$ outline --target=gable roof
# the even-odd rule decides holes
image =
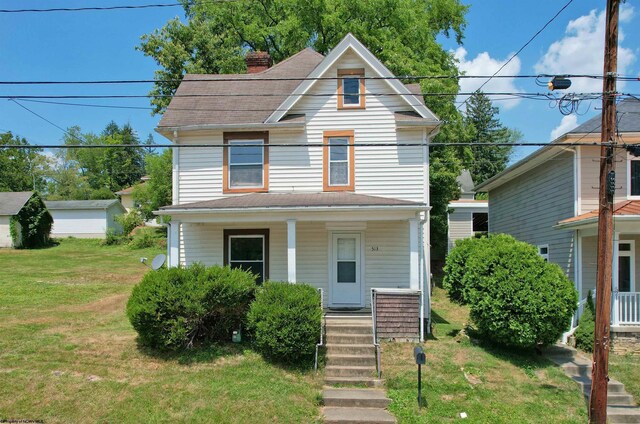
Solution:
[[[640,132],[640,100],[632,98],[627,98],[616,105],[617,122],[617,132]],[[594,133],[599,134],[601,130],[602,115],[601,113],[568,132],[568,134],[573,134]]]
[[[107,200],[79,200],[57,201],[44,201],[49,210],[86,210],[90,209],[95,210],[106,210],[114,204],[122,205],[117,199],[111,199]]]
[[[24,206],[34,193],[30,191],[26,191],[24,192],[0,192],[0,215],[5,216],[12,216],[18,214]]]
[[[349,32],[343,39],[308,76],[309,79],[305,80],[299,85],[295,89],[291,95],[269,116],[265,122],[270,123],[278,122],[301,98],[317,81],[316,79],[321,77],[348,49],[352,50],[362,58],[376,73],[378,77],[383,77],[395,93],[399,94],[402,99],[423,118],[430,121],[435,125],[440,123],[439,119],[424,105],[424,101],[418,98],[423,96],[417,96],[394,75],[365,46]],[[414,84],[413,89],[417,89]]]
[[[169,105],[158,125],[159,133],[164,129],[176,127],[233,124],[254,124],[263,123],[301,82],[300,78],[306,78],[313,69],[323,60],[324,56],[307,47],[298,53],[262,72],[249,74],[189,74],[185,75]],[[239,94],[239,96],[229,96],[229,94]]]

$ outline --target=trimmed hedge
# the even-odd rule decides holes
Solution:
[[[593,352],[594,344],[595,322],[595,305],[594,305],[591,291],[589,291],[586,305],[578,323],[578,327],[574,333],[576,348],[581,349],[587,352]]]
[[[458,265],[458,258],[449,268],[448,284],[454,286],[455,294],[462,302],[470,305],[470,316],[478,330],[485,338],[502,345],[522,348],[553,344],[567,328],[576,309],[577,295],[572,283],[564,274],[559,266],[544,261],[539,255],[535,247],[506,235],[488,237],[483,241],[463,245],[463,249],[470,249],[457,256],[466,258],[463,265]]]
[[[306,284],[291,284],[284,282],[265,282],[263,286],[257,290],[255,301],[251,305],[248,316],[248,326],[253,335],[255,349],[269,359],[277,362],[300,365],[309,364],[313,358],[316,345],[319,341],[321,328],[322,310],[320,303],[320,295],[316,289]]]
[[[143,279],[133,290],[127,305],[127,314],[132,325],[138,333],[141,344],[153,348],[163,350],[177,350],[191,347],[199,343],[217,341],[230,341],[233,330],[238,329],[245,319],[249,306],[255,295],[255,276],[242,270],[218,266],[208,267],[198,264],[185,268],[165,268],[147,273]]]

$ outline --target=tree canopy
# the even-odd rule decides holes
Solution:
[[[47,158],[41,154],[42,150],[33,148],[7,148],[5,149],[0,149],[0,191],[42,191],[46,184],[45,177],[47,170]],[[0,145],[28,146],[29,144],[27,140],[11,133],[12,132],[0,133]]]

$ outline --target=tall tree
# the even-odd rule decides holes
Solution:
[[[508,163],[512,149],[512,145],[491,145],[497,143],[513,143],[521,139],[521,133],[503,126],[499,119],[499,109],[493,105],[488,97],[480,91],[476,91],[468,100],[465,120],[474,133],[470,141],[476,144],[486,144],[486,146],[471,146],[471,156],[464,161],[465,167],[469,170],[475,183],[480,183],[487,180],[505,169]]]
[[[244,55],[247,49],[269,52],[276,63],[309,46],[325,55],[350,31],[361,41],[397,75],[458,74],[451,53],[443,49],[437,40],[437,36],[454,34],[458,43],[462,41],[467,7],[458,0],[287,0],[183,1],[188,22],[184,24],[177,18],[168,22],[164,27],[142,37],[142,42],[138,49],[155,60],[161,69],[155,72],[156,84],[151,93],[155,113],[161,113],[166,107],[180,80],[185,73],[224,73],[245,72]]]
[[[48,171],[48,160],[42,153],[42,149],[30,148],[22,148],[10,148],[0,149],[0,191],[42,191],[46,186],[45,176]],[[11,133],[10,132],[0,134],[0,145],[26,146],[30,145],[27,140]]]

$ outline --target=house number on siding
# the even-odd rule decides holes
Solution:
[[[378,252],[380,250],[379,246],[370,246],[370,251],[373,252]]]

